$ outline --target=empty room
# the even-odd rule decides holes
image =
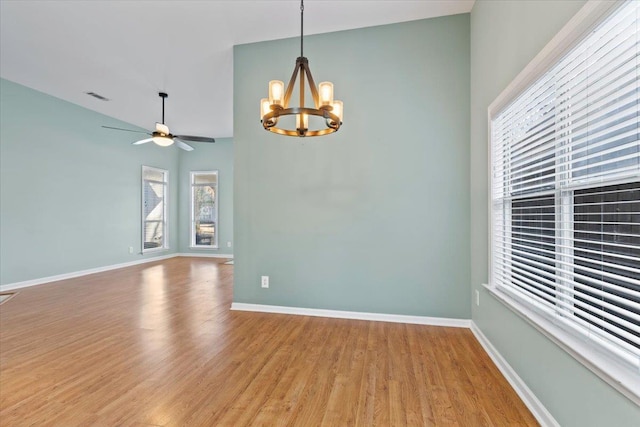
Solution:
[[[640,419],[640,4],[637,0],[165,0],[0,0],[0,426],[489,426],[638,427]]]

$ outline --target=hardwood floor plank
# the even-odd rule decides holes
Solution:
[[[0,425],[5,426],[261,426],[482,426],[534,426],[538,424],[470,332],[464,329],[231,311],[233,267],[220,260],[197,258],[176,258],[23,289],[0,307]]]
[[[426,371],[429,369],[426,365],[428,359],[420,344],[419,328],[411,326],[407,328],[407,339],[411,349],[410,360],[410,368],[413,376],[412,381],[414,381],[415,393],[419,401],[421,416],[423,421],[423,425],[435,425],[435,417],[433,411],[432,403],[427,393],[428,389],[424,385],[424,379],[426,375]]]
[[[374,420],[373,425],[378,426],[390,426],[390,410],[389,391],[390,383],[388,344],[388,324],[380,322],[375,324],[377,342],[376,343],[377,352],[376,363],[376,382],[374,406]]]
[[[377,358],[375,332],[373,327],[374,323],[367,324],[367,331],[366,344],[363,361],[364,368],[359,379],[355,379],[354,384],[359,384],[357,408],[355,425],[363,425],[368,426],[373,425],[376,382],[376,374]]]

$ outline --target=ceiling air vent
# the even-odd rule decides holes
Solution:
[[[109,99],[94,92],[84,92],[88,95],[100,100],[105,101],[109,101]]]

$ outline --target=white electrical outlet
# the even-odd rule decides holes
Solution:
[[[129,253],[132,254],[134,253],[134,249],[131,245],[129,248]]]
[[[269,288],[269,276],[261,276],[261,287],[264,288]]]
[[[476,306],[479,306],[480,304],[480,297],[479,290],[475,290],[476,302]]]
[[[231,241],[227,241],[227,247],[230,248],[231,246]]]

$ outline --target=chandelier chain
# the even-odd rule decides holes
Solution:
[[[304,56],[303,51],[303,22],[304,16],[303,18],[304,12],[304,0],[301,0],[300,13],[301,11],[301,37],[300,42],[301,48],[301,52],[300,56],[302,57]]]

